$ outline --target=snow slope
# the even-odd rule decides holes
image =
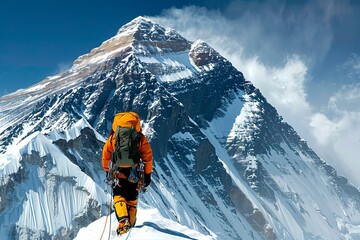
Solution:
[[[3,223],[1,227],[0,236],[8,236],[10,240],[13,237],[8,235],[11,228],[15,227],[19,233],[19,236],[28,236],[30,228],[34,231],[33,238],[45,238],[44,234],[66,236],[68,232],[67,228],[77,228],[73,225],[76,218],[87,214],[86,212],[91,209],[100,212],[102,211],[102,204],[106,199],[106,195],[103,190],[87,175],[80,171],[79,167],[71,162],[48,138],[39,132],[35,132],[26,138],[17,145],[10,147],[6,153],[0,155],[1,162],[1,166],[0,170],[2,190],[9,191],[7,196],[2,195],[1,202],[2,208],[7,203],[6,212],[0,215],[0,221]]]
[[[127,234],[120,237],[124,240],[127,236],[129,240],[133,239],[154,240],[186,240],[184,239],[192,240],[209,240],[214,239],[213,237],[204,235],[194,230],[188,228],[180,224],[179,223],[163,217],[157,209],[151,207],[141,202],[138,211],[138,215],[136,226]],[[98,240],[103,235],[103,239],[120,239],[116,234],[116,230],[118,223],[113,212],[109,218],[105,216],[81,229],[74,240],[81,240],[85,239],[90,240]],[[103,232],[105,226],[105,232]]]

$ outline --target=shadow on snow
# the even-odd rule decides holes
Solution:
[[[133,227],[136,228],[140,228],[144,226],[147,226],[152,228],[158,231],[166,234],[173,235],[179,237],[185,238],[186,239],[195,240],[197,239],[188,236],[184,234],[183,233],[168,229],[164,228],[161,227],[154,223],[150,222],[144,222],[143,225],[135,226]]]

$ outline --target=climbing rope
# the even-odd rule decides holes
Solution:
[[[100,239],[101,240],[103,237],[106,227],[108,218],[109,218],[109,231],[108,240],[110,239],[111,231],[111,210],[112,198],[110,195],[110,201],[108,207],[108,213],[105,219],[105,223],[103,229]],[[107,193],[107,190],[105,190],[105,193]]]
[[[112,200],[111,199],[108,207],[108,213],[106,217],[104,227],[101,235],[100,240],[102,239],[106,228],[107,222],[107,221],[110,215],[109,228],[109,238],[107,239],[110,239],[111,223],[111,214],[110,212]]]
[[[144,193],[147,189],[143,186],[144,176],[144,164],[142,160],[140,160],[138,168],[138,174],[139,172],[138,178],[139,176],[137,190],[139,194],[138,195],[138,200],[136,203],[136,207],[137,209],[140,198],[140,195]],[[111,235],[111,210],[112,198],[110,195],[110,202],[108,208],[108,213],[106,217],[105,222],[102,233],[100,239],[101,240],[103,237],[106,227],[108,218],[109,218],[109,231],[108,240],[110,239]],[[114,180],[109,178],[109,176],[112,176],[112,174],[108,174],[105,180],[106,183],[109,188],[112,184]],[[133,227],[131,227],[125,239],[124,240],[130,239],[129,238],[131,234],[131,231]],[[105,193],[108,193],[108,191],[104,189]]]
[[[111,213],[110,209],[111,211],[112,198],[112,196],[110,201],[109,208],[109,229],[108,240],[110,240],[111,232]]]
[[[126,240],[130,237],[131,231],[133,227],[132,226],[128,232],[128,234],[126,238],[124,239]]]

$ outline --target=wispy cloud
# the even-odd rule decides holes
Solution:
[[[175,29],[190,40],[203,39],[233,63],[236,68],[243,72],[244,76],[258,87],[270,103],[275,106],[284,119],[292,125],[302,137],[308,140],[315,149],[324,159],[334,165],[342,173],[346,173],[349,168],[355,167],[359,170],[360,164],[353,162],[360,153],[350,147],[354,142],[359,144],[360,116],[360,108],[353,112],[349,107],[357,98],[357,90],[344,88],[329,99],[329,105],[324,107],[326,112],[314,108],[314,103],[309,102],[307,94],[309,84],[317,76],[312,76],[311,70],[317,65],[326,63],[326,57],[331,49],[334,38],[333,22],[342,18],[350,11],[351,7],[348,1],[323,0],[307,1],[292,4],[286,1],[238,1],[234,0],[224,11],[210,11],[204,8],[192,6],[180,9],[174,8],[167,10],[160,16],[154,17],[155,21],[161,24]],[[358,69],[358,56],[354,56],[347,65],[352,67],[354,71]],[[353,173],[349,178],[360,187],[360,177]]]
[[[5,95],[9,93],[7,89],[2,89],[0,93],[0,97]]]
[[[339,69],[339,71],[347,75],[348,79],[358,81],[359,78],[360,80],[360,55],[356,54],[357,53],[352,53],[345,63],[341,64],[338,69]]]
[[[70,69],[72,65],[72,63],[69,63],[61,62],[57,64],[57,68],[54,73],[54,75],[62,73]]]

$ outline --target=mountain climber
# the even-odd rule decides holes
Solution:
[[[136,224],[136,219],[138,195],[141,187],[145,190],[151,181],[152,163],[152,149],[146,137],[141,133],[140,118],[136,112],[122,112],[115,115],[111,132],[103,148],[102,157],[102,165],[107,175],[107,180],[112,179],[111,183],[113,190],[113,199],[116,216],[119,223],[117,230],[118,235],[125,233]],[[143,169],[139,169],[142,165]]]

